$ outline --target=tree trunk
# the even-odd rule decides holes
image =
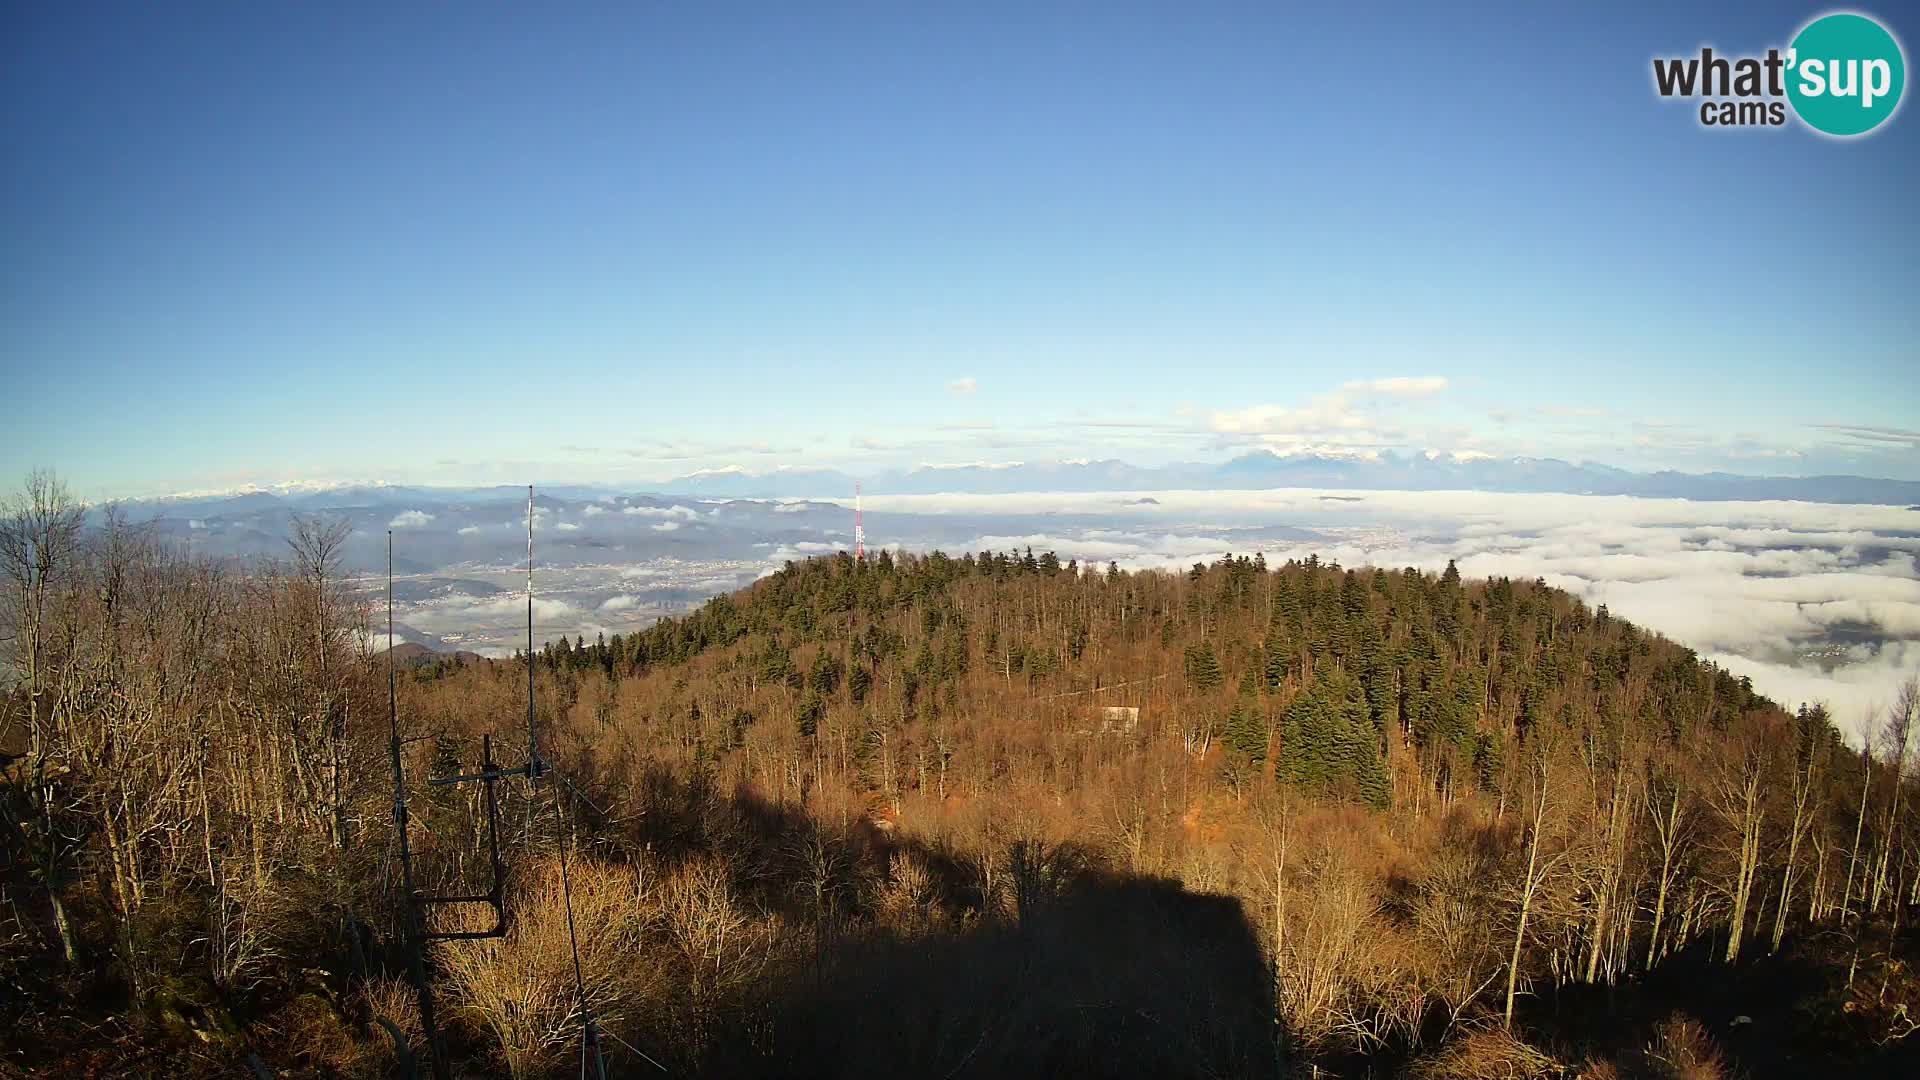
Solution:
[[[1510,957],[1505,1000],[1503,1024],[1510,1031],[1517,990],[1518,968],[1522,955],[1527,925],[1541,876],[1539,853],[1547,802],[1547,790],[1545,771],[1543,767],[1534,803],[1533,825],[1529,842],[1527,866],[1523,882],[1520,910]]]
[[[1855,879],[1869,793],[1871,785],[1872,765],[1870,750],[1862,750],[1862,792],[1856,822],[1856,831],[1849,851],[1848,872],[1842,899],[1842,920],[1843,924],[1851,913],[1852,890]]]
[[[1681,790],[1676,783],[1668,811],[1664,819],[1656,815],[1654,821],[1661,834],[1662,863],[1657,884],[1656,904],[1652,919],[1646,966],[1649,971],[1654,966],[1669,895],[1675,871],[1674,867],[1680,818]]]
[[[1758,800],[1760,775],[1756,768],[1749,772],[1743,787],[1744,799],[1741,815],[1742,827],[1740,862],[1735,884],[1733,912],[1729,924],[1729,935],[1724,959],[1729,965],[1738,961],[1743,941],[1752,888],[1757,875],[1762,815]]]
[[[1607,863],[1598,892],[1585,972],[1585,981],[1590,984],[1597,982],[1602,956],[1608,943],[1613,901],[1625,859],[1625,846],[1622,840],[1626,828],[1621,821],[1625,769],[1616,767],[1607,827],[1608,851]]]

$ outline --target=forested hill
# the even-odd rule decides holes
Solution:
[[[865,776],[886,795],[918,780],[864,768],[867,746],[883,740],[908,762],[937,741],[948,776],[977,786],[1024,766],[1010,755],[1050,756],[1054,739],[1088,731],[1096,707],[1138,707],[1137,736],[1170,734],[1235,788],[1268,776],[1317,793],[1351,795],[1384,810],[1394,798],[1504,791],[1517,749],[1540,724],[1661,746],[1711,737],[1743,714],[1782,712],[1747,684],[1684,648],[1536,581],[1463,582],[1451,564],[1443,575],[1323,564],[1313,557],[1270,568],[1262,556],[1228,557],[1178,575],[1081,566],[1029,551],[852,559],[844,554],[794,563],[743,591],[627,638],[549,645],[542,657],[549,669],[641,676],[632,689],[676,739],[716,755],[753,743],[787,753],[821,732],[859,748]],[[1816,713],[1806,736],[1838,746],[1837,734]]]
[[[413,884],[424,894],[470,898],[427,912],[432,929],[484,934],[496,882],[503,937],[433,941],[416,971],[439,1005],[436,1029],[454,1075],[577,1076],[589,1009],[617,1075],[833,1077],[894,1076],[1800,1076],[1813,1061],[1861,1075],[1911,1065],[1920,1006],[1911,909],[1920,898],[1920,843],[1910,751],[1920,698],[1911,686],[1875,726],[1872,757],[1850,750],[1818,706],[1787,712],[1691,652],[1539,583],[1234,557],[1176,574],[1081,566],[1030,553],[814,558],[629,638],[553,644],[531,664],[542,779],[504,778],[493,794],[426,781],[476,770],[487,735],[497,762],[525,761],[529,666],[514,661],[396,663],[397,729],[388,722],[388,654],[370,652],[371,610],[340,567],[347,526],[300,518],[289,565],[235,566],[194,558],[111,516],[97,534],[49,487],[44,511],[11,524],[43,557],[9,586],[0,842],[0,1072],[58,1075],[395,1075],[397,1038],[426,1063],[396,831],[394,767],[403,769]]]

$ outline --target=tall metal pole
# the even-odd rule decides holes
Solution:
[[[389,529],[387,536],[387,657],[389,692],[390,758],[395,787],[393,811],[401,864],[406,910],[406,947],[410,977],[415,987],[423,1033],[428,1042],[433,1080],[452,1080],[443,1040],[437,1028],[433,997],[425,972],[423,932],[418,900],[411,870],[408,812],[397,720],[397,692],[394,657],[392,533]]]
[[[595,1080],[606,1080],[608,1074],[598,1027],[585,991],[572,904],[567,850],[571,837],[563,834],[560,843],[560,864],[571,958],[576,982],[576,993],[583,1023],[581,1073],[585,1077],[590,1062]],[[544,767],[538,754],[535,721],[534,676],[534,624],[533,591],[535,505],[533,486],[529,484],[527,523],[528,548],[527,571],[527,678],[528,698],[527,713],[529,756],[527,772],[530,785],[543,775]],[[554,806],[562,814],[562,827],[571,829],[559,804],[559,788],[555,787]]]
[[[536,780],[543,771],[537,749],[537,738],[535,725],[534,670],[534,617],[533,594],[534,554],[534,486],[529,484],[527,511],[527,574],[526,597],[527,623],[527,721],[528,743],[528,777],[530,781]]]

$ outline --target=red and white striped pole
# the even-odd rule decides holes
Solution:
[[[856,500],[854,534],[855,557],[857,561],[863,561],[865,557],[864,544],[864,531],[859,481],[856,481]]]

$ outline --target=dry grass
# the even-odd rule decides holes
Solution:
[[[326,1073],[350,1076],[377,1075],[368,1049],[328,1001],[311,993],[296,996],[273,1013],[263,1025],[273,1045],[294,1050],[302,1064]]]
[[[367,1047],[365,1056],[382,1065],[394,1060],[393,1038],[396,1031],[416,1056],[425,1052],[426,1047],[414,988],[401,978],[381,977],[360,982],[356,989],[356,996],[373,1030],[373,1043]]]
[[[577,995],[560,868],[554,860],[533,865],[521,879],[512,903],[513,919],[505,939],[464,943],[438,952],[460,1018],[492,1037],[510,1074],[517,1078],[539,1074],[558,1061],[580,1038],[583,1019]],[[571,867],[571,896],[579,946],[580,979],[595,1019],[603,1025],[614,1026],[645,996],[658,969],[641,961],[641,945],[648,920],[657,907],[642,874],[632,867],[582,860]]]
[[[1731,1074],[1731,1069],[1701,1023],[1681,1013],[1675,1013],[1656,1028],[1655,1038],[1649,1049],[1649,1056],[1666,1080],[1726,1080]]]
[[[917,933],[926,929],[938,916],[940,907],[935,878],[923,858],[911,851],[903,850],[892,853],[888,862],[886,878],[878,890],[877,905],[891,924],[909,933]]]
[[[1469,1029],[1445,1045],[1436,1054],[1418,1060],[1411,1069],[1412,1075],[1423,1080],[1539,1080],[1568,1075],[1568,1067],[1547,1053],[1525,1042],[1504,1028],[1488,1026]]]

